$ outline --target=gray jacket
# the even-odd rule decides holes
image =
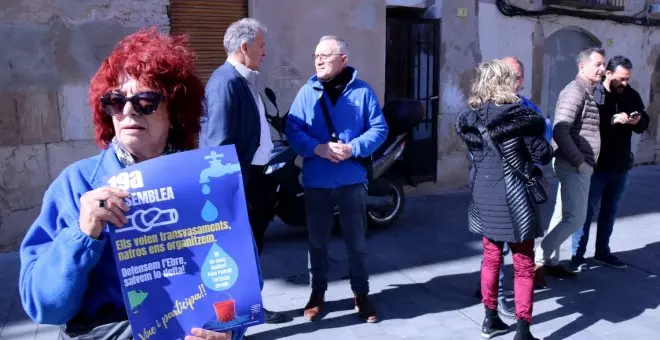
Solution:
[[[599,129],[600,120],[598,108],[594,99],[594,87],[579,76],[561,91],[558,98],[554,117],[552,146],[556,156],[567,161],[576,168],[583,162],[594,167],[598,158],[601,143]]]

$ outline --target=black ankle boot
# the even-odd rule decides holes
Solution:
[[[509,326],[502,321],[499,316],[497,310],[491,310],[486,307],[485,319],[484,319],[482,327],[481,336],[487,339],[490,339],[500,334],[506,333],[509,327]]]
[[[524,320],[519,319],[517,322],[517,331],[515,335],[514,340],[538,340],[540,339],[534,337],[531,333],[529,327],[530,329],[530,323]]]

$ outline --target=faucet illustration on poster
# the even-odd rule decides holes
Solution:
[[[131,207],[127,215],[128,223],[121,227],[109,226],[110,239],[114,253],[126,308],[135,339],[153,339],[182,340],[196,327],[217,331],[233,330],[264,323],[258,264],[248,220],[241,173],[234,146],[221,146],[212,148],[182,152],[160,157],[125,168],[107,179],[108,184],[129,191],[126,203]]]

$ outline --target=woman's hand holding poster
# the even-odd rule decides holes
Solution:
[[[233,145],[189,151],[163,156],[128,167],[107,180],[109,185],[127,190],[130,194],[126,200],[130,207],[127,224],[119,228],[111,226],[111,240],[128,315],[135,339],[182,339],[195,327],[216,331],[220,331],[256,325],[264,322],[260,289],[260,273],[248,218],[241,172]]]

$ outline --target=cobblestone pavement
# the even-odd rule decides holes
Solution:
[[[275,223],[269,231],[262,261],[266,283],[263,293],[266,309],[283,312],[291,318],[289,322],[278,325],[260,325],[249,330],[249,340],[286,339],[323,339],[340,340],[363,339],[478,339],[484,308],[473,295],[477,278],[481,250],[479,240],[468,232],[466,225],[467,192],[410,197],[400,221],[389,229],[369,232],[371,290],[382,320],[375,324],[360,324],[351,308],[351,293],[347,278],[347,260],[340,236],[334,237],[330,248],[331,260],[330,283],[326,307],[329,312],[322,320],[311,323],[304,321],[301,315],[309,294],[306,264],[306,237],[304,231]],[[533,333],[538,337],[546,339],[606,339],[660,339],[660,175],[660,166],[647,166],[634,169],[628,189],[623,199],[611,244],[613,251],[631,266],[626,270],[595,267],[573,280],[562,281],[549,279],[550,289],[537,291],[535,296]],[[22,310],[17,292],[18,255],[14,253],[0,255],[0,339],[56,339],[56,331],[52,326],[38,326],[29,321]],[[548,222],[552,207],[552,201],[543,208],[544,221]],[[507,286],[511,287],[511,258],[507,257]],[[569,242],[565,242],[562,259],[568,259]],[[594,234],[587,255],[592,256]],[[513,339],[513,331],[499,338]]]

